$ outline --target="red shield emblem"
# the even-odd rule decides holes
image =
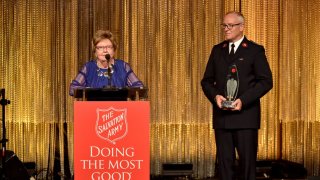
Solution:
[[[112,143],[115,144],[115,141],[119,140],[125,137],[127,133],[128,128],[127,119],[127,109],[115,109],[111,107],[107,109],[101,109],[97,108],[97,114],[96,129],[96,133],[99,137]]]

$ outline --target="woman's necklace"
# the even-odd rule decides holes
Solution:
[[[114,67],[114,65],[110,63],[109,67],[100,67],[104,65],[100,64],[102,63],[98,61],[96,63],[98,68],[97,71],[99,77],[103,77],[102,76],[106,77],[110,79],[114,71],[113,65]],[[105,71],[101,70],[103,69],[107,71]]]

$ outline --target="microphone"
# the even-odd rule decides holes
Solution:
[[[105,57],[108,63],[109,63],[111,56],[110,58],[110,54],[106,54]]]
[[[110,80],[113,73],[114,69],[113,71],[113,64],[110,63],[110,58],[111,58],[110,54],[106,54],[105,57],[107,61],[108,67],[107,74],[108,72],[108,77]]]

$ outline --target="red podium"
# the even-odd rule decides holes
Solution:
[[[150,109],[148,101],[104,101],[96,101],[98,98],[94,98],[95,101],[75,101],[74,104],[74,175],[75,180],[86,180],[90,179],[99,180],[148,180],[150,177],[150,159],[149,136],[149,111]],[[128,99],[133,98],[128,96]]]

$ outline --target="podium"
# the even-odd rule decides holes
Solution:
[[[100,89],[86,88],[75,91],[74,114],[74,180],[98,179],[111,180],[115,179],[120,180],[149,180],[150,176],[150,161],[149,130],[150,108],[147,99],[147,89],[134,88],[114,89]]]
[[[139,100],[147,100],[148,96],[148,89],[146,88],[142,88],[136,87],[138,88],[83,88],[75,89],[74,93],[74,97],[78,100],[85,101],[118,101]]]

